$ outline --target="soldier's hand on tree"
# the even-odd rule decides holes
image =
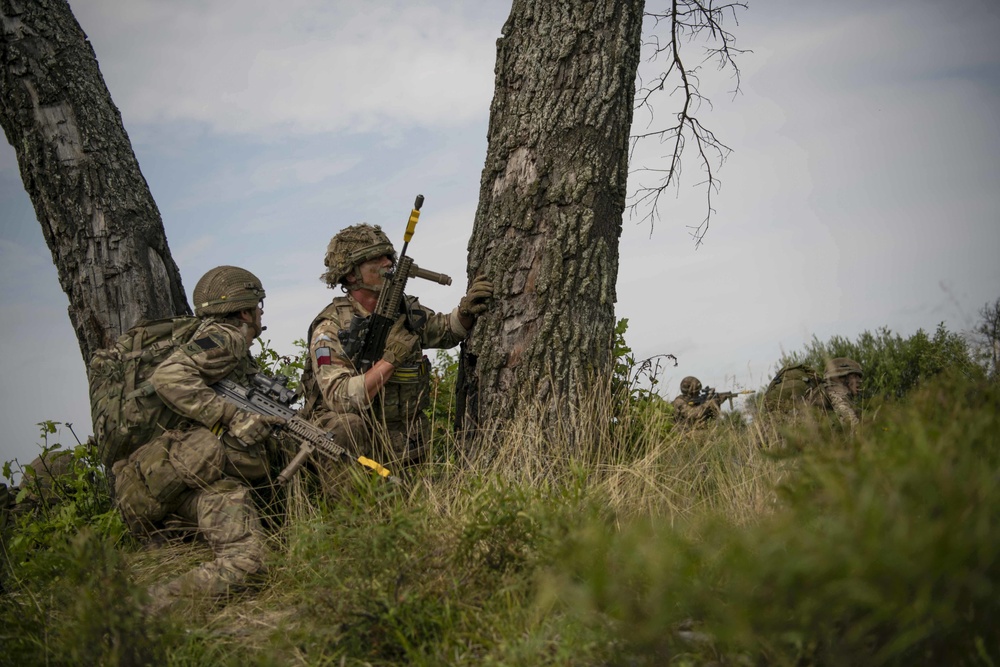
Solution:
[[[473,322],[484,313],[485,313],[493,299],[494,291],[494,287],[492,282],[486,279],[484,275],[479,275],[473,281],[466,294],[461,300],[459,304],[459,314],[461,317],[471,319]]]
[[[247,445],[255,445],[265,442],[269,437],[274,426],[286,423],[286,419],[276,416],[270,416],[244,411],[237,411],[228,426],[229,433]]]
[[[420,341],[418,336],[407,328],[405,316],[401,316],[389,331],[386,341],[382,359],[397,367],[415,352],[420,349]]]

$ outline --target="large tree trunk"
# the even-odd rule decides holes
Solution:
[[[575,408],[592,383],[610,373],[619,240],[626,197],[627,155],[644,4],[642,0],[516,0],[497,46],[496,81],[488,134],[488,152],[482,176],[479,205],[469,246],[469,274],[484,273],[496,283],[496,301],[491,311],[479,321],[463,352],[459,394],[459,417],[464,428],[508,422],[517,415],[536,414],[544,420],[573,418]]]
[[[133,152],[119,113],[109,94],[91,46],[65,0],[0,0],[0,123],[17,155],[21,174],[70,303],[68,311],[85,361],[140,319],[191,313],[177,268],[170,254],[160,215]]]

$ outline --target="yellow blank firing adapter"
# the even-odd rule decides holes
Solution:
[[[420,209],[424,200],[424,196],[421,194],[416,197],[413,210],[412,210],[409,218],[404,236],[404,242],[407,243],[411,240],[413,234],[420,215]]]

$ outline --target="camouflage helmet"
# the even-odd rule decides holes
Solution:
[[[825,369],[825,379],[833,379],[841,377],[845,377],[852,374],[856,374],[863,377],[863,373],[861,365],[853,359],[843,357],[833,358],[827,361]]]
[[[698,394],[702,388],[702,384],[700,380],[693,376],[688,376],[683,378],[680,384],[680,390],[682,394],[691,395]]]
[[[361,223],[344,228],[330,239],[324,261],[327,270],[321,277],[331,288],[343,283],[345,277],[350,274],[355,267],[366,261],[388,255],[395,264],[397,257],[392,244],[380,226]]]
[[[261,300],[265,298],[265,292],[259,279],[249,271],[236,266],[220,266],[210,270],[199,280],[194,289],[195,314],[200,317],[229,314],[256,307]]]

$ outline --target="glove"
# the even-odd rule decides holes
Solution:
[[[419,337],[405,327],[406,320],[405,316],[401,316],[390,330],[385,343],[382,359],[396,367],[420,348]]]
[[[493,298],[494,292],[494,288],[493,283],[485,278],[485,276],[479,275],[473,281],[466,294],[461,300],[459,304],[459,315],[463,317],[475,320],[487,310]]]
[[[247,445],[251,446],[265,442],[270,435],[273,426],[286,423],[286,419],[276,416],[270,416],[244,411],[238,411],[229,423],[228,429],[229,433]]]

